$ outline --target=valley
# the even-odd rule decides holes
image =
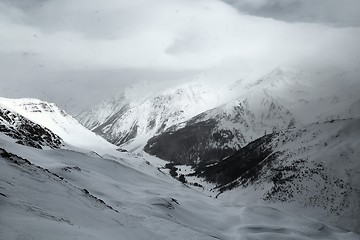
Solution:
[[[358,239],[360,187],[359,182],[360,119],[356,104],[359,100],[356,93],[344,95],[340,89],[326,96],[310,94],[314,89],[307,87],[300,73],[278,68],[251,85],[239,86],[240,92],[227,88],[228,94],[202,89],[203,85],[195,83],[160,93],[138,102],[129,102],[123,97],[114,98],[76,116],[85,126],[54,104],[35,99],[0,99],[0,158],[1,162],[0,231],[4,239],[18,239],[23,237],[39,239],[113,239],[117,236],[121,239],[319,239]],[[300,119],[301,112],[313,103],[321,105],[320,111]],[[353,89],[358,86],[355,81],[349,83]],[[304,89],[295,92],[299,87],[300,81]]]

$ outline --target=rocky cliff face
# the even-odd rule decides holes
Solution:
[[[18,99],[14,99],[0,98],[0,106],[6,109],[13,114],[15,118],[27,119],[32,125],[36,125],[47,130],[55,135],[59,136],[65,144],[86,149],[98,150],[100,145],[103,148],[116,148],[113,145],[83,126],[75,119],[63,110],[57,107],[54,103],[50,103],[37,99],[28,98]],[[41,134],[35,132],[31,135]],[[42,132],[40,130],[36,132]]]
[[[33,122],[26,118],[16,113],[5,108],[0,105],[0,131],[6,135],[16,140],[16,143],[37,148],[41,149],[42,147],[59,148],[63,144],[63,140],[58,136],[46,128]]]

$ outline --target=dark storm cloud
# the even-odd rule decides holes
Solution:
[[[331,24],[337,26],[360,26],[360,19],[359,15],[360,11],[360,0],[222,0],[225,2],[248,14],[276,19],[291,22],[310,22]]]

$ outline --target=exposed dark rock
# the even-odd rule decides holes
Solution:
[[[128,150],[120,148],[118,149],[117,150],[117,151],[122,152],[128,152]]]
[[[187,184],[187,181],[184,175],[182,174],[181,174],[178,179],[179,181],[185,184],[186,182]]]
[[[173,198],[170,199],[178,205],[180,205],[177,199]]]
[[[170,129],[162,134],[154,137],[150,139],[144,149],[147,153],[172,162],[179,164],[194,165],[200,162],[216,162],[223,158],[231,154],[235,151],[229,148],[227,149],[221,149],[215,146],[211,146],[210,142],[216,142],[220,144],[228,140],[224,138],[219,137],[221,133],[217,132],[213,132],[214,126],[216,124],[214,120],[210,120],[205,122],[200,122],[178,130],[174,132]]]
[[[52,148],[59,148],[63,143],[62,139],[48,129],[33,122],[20,115],[9,110],[4,108],[0,107],[0,131],[6,135],[19,141],[15,143],[41,149],[44,145]]]
[[[67,172],[71,172],[71,170],[75,170],[79,172],[81,171],[80,167],[74,166],[75,167],[66,166],[68,167],[63,167],[62,170]]]
[[[270,161],[274,158],[270,157],[272,153],[272,149],[270,144],[269,144],[274,136],[273,134],[269,134],[252,142],[246,146],[241,149],[231,156],[215,164],[209,166],[202,164],[196,167],[196,172],[192,175],[196,175],[204,178],[208,181],[216,184],[221,187],[221,191],[233,188],[237,186],[242,182],[253,181],[259,177],[259,173],[263,165],[265,160]],[[230,186],[226,186],[236,180],[240,181]]]

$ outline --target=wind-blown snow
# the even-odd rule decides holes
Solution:
[[[271,72],[248,86],[249,92],[254,91],[263,91],[274,98],[280,103],[290,110],[296,117],[298,121],[304,124],[312,123],[320,121],[343,118],[356,117],[360,116],[357,112],[345,113],[344,111],[359,101],[360,83],[358,79],[359,70],[340,72],[316,72],[297,70],[281,67]],[[339,81],[343,82],[340,86]]]

